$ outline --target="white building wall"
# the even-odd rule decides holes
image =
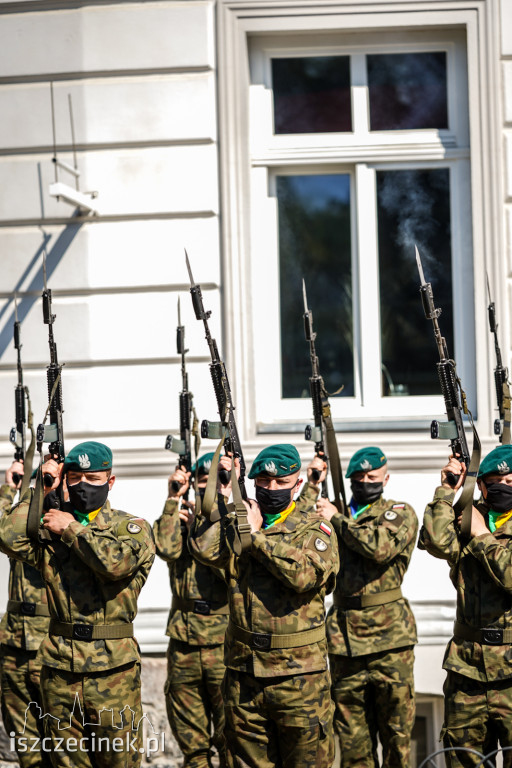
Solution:
[[[194,270],[204,285],[205,303],[213,310],[212,329],[221,343],[218,176],[214,10],[212,2],[111,3],[78,6],[74,3],[48,4],[0,4],[0,250],[0,452],[2,468],[9,464],[13,453],[7,437],[14,418],[15,354],[12,341],[13,292],[17,290],[25,383],[30,387],[35,423],[41,422],[47,401],[45,368],[48,362],[47,330],[41,321],[42,249],[46,247],[48,283],[53,292],[54,330],[63,371],[64,423],[67,449],[83,439],[102,439],[114,448],[118,480],[111,497],[114,505],[152,520],[158,516],[166,496],[166,477],[175,457],[164,450],[165,435],[178,432],[178,394],[181,384],[176,346],[177,302],[179,296],[190,354],[189,377],[200,413],[215,415],[215,402],[204,364],[207,349],[191,308],[183,249],[187,248]],[[79,216],[73,207],[48,195],[54,175],[50,81],[53,85],[58,159],[73,163],[68,94],[71,98],[81,191],[96,190],[100,216]],[[140,608],[168,608],[169,600],[167,568],[158,560],[142,593]],[[163,646],[164,620],[161,616],[153,628]],[[6,579],[1,579],[1,606],[6,602]],[[59,180],[72,185],[73,179],[60,170]],[[7,558],[0,558],[1,575],[7,575]]]

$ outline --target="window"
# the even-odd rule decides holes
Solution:
[[[432,283],[436,305],[442,307],[440,326],[474,409],[475,405],[474,332],[472,321],[472,261],[469,132],[465,38],[461,32],[432,33],[339,35],[299,37],[256,37],[251,41],[250,138],[253,276],[256,376],[256,417],[260,426],[310,419],[309,386],[309,350],[303,334],[302,279],[313,316],[320,370],[331,393],[334,417],[358,423],[362,419],[414,424],[443,411],[436,371],[437,353],[430,322],[425,318],[421,303],[414,245],[419,247],[426,279]],[[269,368],[280,373],[269,377]]]

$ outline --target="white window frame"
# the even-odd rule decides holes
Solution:
[[[500,171],[499,76],[498,63],[493,56],[499,32],[499,17],[494,0],[406,0],[398,5],[390,0],[373,0],[355,5],[349,0],[335,0],[327,5],[308,0],[300,4],[278,5],[269,0],[220,0],[218,7],[218,66],[221,192],[223,215],[221,225],[224,272],[223,284],[224,294],[226,354],[234,385],[239,427],[247,446],[269,441],[266,432],[299,431],[291,425],[281,425],[257,411],[258,360],[254,352],[254,341],[260,334],[260,318],[277,295],[270,281],[264,305],[254,312],[253,269],[262,252],[254,250],[254,223],[251,218],[253,188],[261,188],[261,168],[268,168],[268,158],[258,157],[254,146],[249,147],[250,86],[249,53],[253,39],[272,36],[300,36],[305,45],[316,35],[339,35],[340,31],[368,34],[377,30],[382,37],[388,32],[433,29],[435,35],[462,29],[467,41],[469,108],[469,143],[471,147],[470,189],[473,220],[466,237],[473,242],[474,315],[476,359],[492,362],[492,350],[486,325],[485,274],[489,275],[503,333],[502,346],[507,349],[505,289],[494,254],[502,252],[503,228],[494,226],[500,218],[499,202],[503,187]],[[375,424],[371,419],[355,424],[353,433],[341,423],[347,450],[359,443],[358,428],[372,431],[375,441],[386,432],[396,455],[407,455],[407,466],[414,468],[414,454],[418,451],[417,466],[425,469],[438,463],[438,455],[447,451],[441,440],[426,451],[424,425],[406,435],[388,433],[387,429],[411,427],[411,419],[399,419],[396,425],[383,423],[380,418]],[[487,367],[479,365],[476,371],[478,425],[481,436],[491,438],[495,407],[492,398],[492,380]],[[316,161],[324,165],[329,156],[343,167],[344,159],[338,149],[336,157],[318,149]],[[422,149],[409,148],[411,164],[416,165],[422,161]],[[368,158],[358,157],[356,147],[349,152],[352,162],[368,162]],[[271,153],[275,165],[279,167],[281,147]],[[443,411],[442,400],[429,416],[438,416]],[[461,215],[456,202],[452,200],[452,216]],[[446,147],[440,144],[438,160],[444,160]],[[267,366],[268,377],[279,375],[271,366]],[[432,143],[428,147],[428,162],[432,160]],[[467,244],[460,242],[459,251],[463,254]]]
[[[259,424],[282,424],[307,421],[311,415],[311,404],[307,398],[282,398],[279,303],[279,269],[277,207],[274,189],[276,175],[349,173],[352,179],[351,207],[353,215],[352,240],[352,267],[354,342],[353,352],[355,396],[331,399],[332,416],[356,427],[364,419],[424,421],[431,413],[442,413],[443,407],[439,394],[430,396],[382,397],[381,390],[380,302],[376,194],[376,173],[380,170],[395,170],[448,168],[450,172],[454,325],[457,329],[455,355],[461,376],[470,398],[475,391],[474,366],[474,331],[464,319],[472,314],[472,270],[463,270],[461,253],[472,253],[472,242],[461,245],[471,228],[459,225],[458,214],[466,221],[471,221],[471,200],[467,183],[469,164],[467,91],[465,41],[461,33],[415,32],[404,43],[404,34],[374,35],[338,36],[338,45],[319,39],[300,49],[295,39],[282,41],[271,38],[255,38],[250,47],[252,80],[258,84],[250,88],[250,117],[252,230],[253,270],[253,295],[256,299],[254,323],[260,328],[254,342],[256,415]],[[369,95],[366,79],[365,55],[387,53],[421,53],[428,51],[444,51],[447,60],[448,130],[423,129],[369,132]],[[328,56],[349,56],[351,60],[352,133],[273,134],[273,112],[271,60],[280,57]],[[411,271],[417,272],[414,253],[411,247]],[[277,293],[272,287],[272,301],[268,301],[269,284],[277,285]],[[350,162],[352,152],[364,161]],[[436,363],[435,349],[432,345],[432,368]],[[433,333],[426,319],[425,333]],[[340,154],[347,165],[344,169],[339,160]],[[260,313],[261,304],[266,304],[265,314]],[[304,343],[304,359],[309,354]],[[276,373],[268,377],[269,367]]]

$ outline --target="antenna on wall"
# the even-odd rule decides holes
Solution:
[[[94,202],[99,192],[81,192],[79,187],[80,173],[77,162],[75,136],[71,95],[68,93],[68,101],[73,157],[73,165],[58,158],[57,151],[54,95],[53,82],[50,83],[53,144],[54,183],[50,184],[49,194],[58,201],[62,200],[84,211],[97,215],[99,209]],[[73,176],[75,186],[73,187],[59,180],[59,169]]]

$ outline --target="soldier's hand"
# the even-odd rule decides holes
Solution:
[[[248,522],[251,527],[251,532],[257,531],[261,529],[263,522],[263,520],[259,506],[255,500],[250,499],[244,502],[248,512],[247,516]]]
[[[315,505],[318,516],[330,521],[333,516],[338,513],[338,508],[327,499],[323,497],[319,497]]]
[[[189,487],[190,482],[191,472],[187,472],[185,466],[179,466],[170,476],[168,482],[168,498],[173,499],[178,499],[186,493]]]
[[[60,535],[67,528],[69,524],[75,520],[74,516],[71,513],[56,509],[51,509],[46,511],[43,517],[43,526],[52,532]]]
[[[45,457],[45,462],[42,466],[43,479],[46,475],[54,479],[50,487],[46,487],[46,482],[44,482],[44,492],[46,496],[50,491],[59,487],[62,475],[63,463],[58,463],[50,456]]]
[[[327,463],[320,455],[316,455],[307,468],[307,479],[309,484],[314,485],[320,485],[325,480],[327,473]],[[315,479],[314,475],[318,476],[318,479]],[[316,469],[316,473],[312,471]]]
[[[460,462],[456,457],[450,456],[448,463],[441,471],[441,485],[445,488],[451,490],[458,490],[463,485],[466,474],[466,466],[464,462]],[[451,474],[458,477],[457,481],[455,485],[451,485],[448,480],[448,475]]]
[[[194,518],[194,514],[193,509],[190,508],[188,502],[184,501],[179,511],[179,516],[181,521],[184,522],[188,530],[190,527]]]
[[[24,466],[22,461],[14,461],[10,467],[6,470],[5,477],[5,481],[8,486],[12,489],[20,489],[24,473]],[[15,481],[14,475],[19,475],[18,482]]]
[[[230,498],[232,489],[231,476],[232,460],[231,456],[224,455],[220,459],[218,465],[218,472],[217,476],[218,480],[217,485],[217,491],[224,496]],[[223,470],[229,473],[229,481],[226,485],[222,484],[219,474]],[[237,479],[240,477],[240,460],[235,457],[235,471]]]

